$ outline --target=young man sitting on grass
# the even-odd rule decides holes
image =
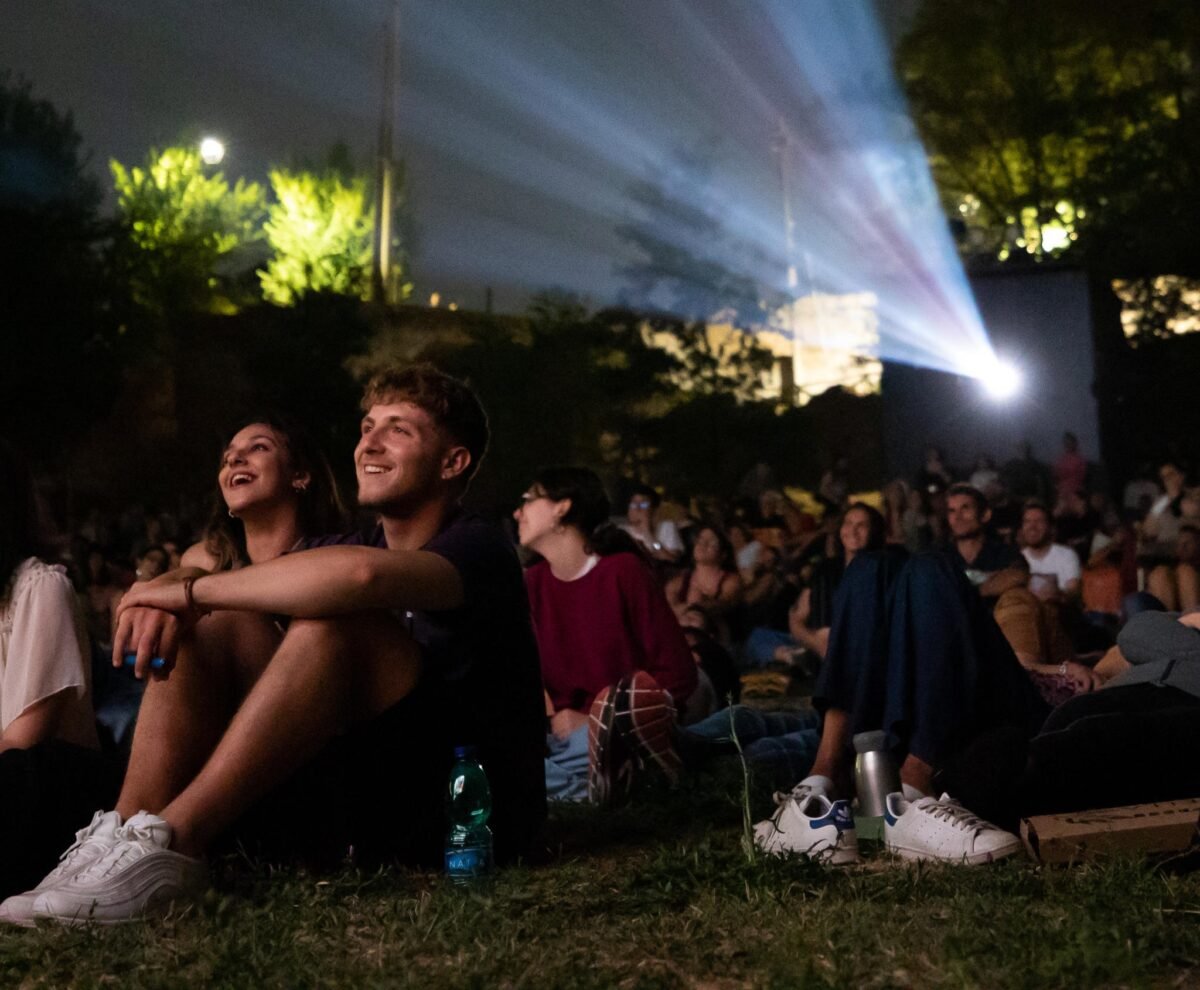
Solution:
[[[493,788],[497,856],[515,858],[535,843],[545,812],[542,759],[544,723],[540,673],[522,575],[514,550],[498,529],[462,511],[458,503],[488,444],[487,418],[470,388],[426,365],[377,375],[367,387],[355,460],[360,504],[380,513],[375,534],[320,538],[313,548],[222,574],[178,571],[137,587],[122,601],[113,662],[134,651],[138,677],[150,677],[117,809],[96,818],[41,887],[0,905],[0,918],[26,925],[39,918],[110,923],[134,919],[204,886],[204,851],[251,816],[269,835],[306,851],[354,848],[359,855],[435,861],[444,835],[442,791],[456,744],[476,744]]]

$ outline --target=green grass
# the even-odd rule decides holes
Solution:
[[[673,988],[967,986],[1029,988],[1195,985],[1200,982],[1200,877],[1129,861],[1069,869],[1040,869],[1018,861],[981,869],[897,867],[876,850],[863,867],[835,871],[798,861],[747,859],[741,846],[740,778],[730,775],[611,814],[578,807],[557,810],[550,827],[557,858],[548,867],[508,869],[474,889],[456,889],[438,875],[397,870],[366,874],[350,870],[323,878],[230,858],[214,864],[214,886],[204,899],[160,920],[113,929],[46,928],[0,933],[0,987],[668,987]]]

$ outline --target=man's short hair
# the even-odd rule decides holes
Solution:
[[[376,404],[409,402],[425,411],[450,440],[465,447],[470,455],[470,463],[463,477],[464,484],[474,476],[485,454],[490,436],[487,416],[476,394],[466,383],[445,373],[428,363],[419,363],[410,366],[386,368],[372,376],[365,388],[360,406],[365,414]]]
[[[1027,511],[1036,510],[1042,512],[1048,523],[1053,522],[1053,518],[1049,508],[1045,503],[1038,499],[1027,499],[1022,505],[1022,511],[1021,513],[1022,519]]]
[[[971,498],[975,505],[977,513],[981,516],[990,508],[986,497],[978,488],[966,483],[954,483],[947,491],[947,498],[954,496],[965,496]]]

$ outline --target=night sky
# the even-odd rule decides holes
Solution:
[[[758,0],[600,0],[403,0],[398,150],[409,166],[409,193],[419,232],[414,269],[420,298],[435,289],[469,307],[481,307],[484,285],[494,284],[501,305],[513,309],[533,289],[555,285],[609,302],[621,287],[615,268],[630,252],[613,230],[628,217],[627,188],[677,149],[714,149],[715,182],[750,213],[770,215],[778,192],[766,124],[774,111],[747,113],[745,93],[728,81],[757,69],[759,51],[775,47],[777,39],[759,33]],[[38,95],[73,113],[96,172],[107,182],[107,159],[140,162],[148,148],[215,132],[227,141],[226,174],[262,180],[271,163],[319,162],[335,142],[346,142],[364,167],[369,166],[377,127],[386,0],[5,0],[0,6],[0,65],[30,79]],[[884,29],[893,37],[913,2],[885,1]],[[764,76],[754,82],[769,103],[786,104],[785,85]]]

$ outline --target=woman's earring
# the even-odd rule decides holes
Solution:
[[[297,492],[304,493],[308,490],[308,486],[307,482],[295,481],[292,486]]]
[[[227,510],[230,518],[237,518],[237,515],[231,508]]]

